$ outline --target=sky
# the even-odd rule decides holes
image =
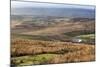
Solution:
[[[11,4],[12,9],[13,8],[17,8],[30,7],[49,7],[47,8],[53,7],[57,8],[64,7],[70,8],[68,7],[74,8],[72,7],[81,8],[89,9],[93,9],[96,8],[92,5],[93,6],[87,5],[89,6],[84,5],[86,6],[80,5],[75,5],[61,4],[56,4],[46,3],[32,2],[28,2],[16,1],[12,1]]]
[[[95,0],[15,0],[18,1],[35,1],[44,2],[48,2],[61,3],[66,3],[77,4],[90,5],[95,5]]]

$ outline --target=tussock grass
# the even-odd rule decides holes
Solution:
[[[45,64],[58,63],[73,62],[89,61],[94,61],[95,59],[95,45],[87,44],[78,43],[66,42],[53,41],[49,41],[33,40],[17,39],[13,39],[11,43],[12,44],[11,47],[11,57],[12,55],[11,63],[17,65],[28,65],[35,64],[33,65],[38,64]]]

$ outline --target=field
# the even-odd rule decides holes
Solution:
[[[81,35],[77,37],[79,37],[83,39],[95,39],[95,34],[90,34],[88,35]]]
[[[28,17],[24,16],[26,17],[22,16],[21,18],[18,18],[20,17],[15,15],[11,21],[11,64],[12,66],[29,65],[38,65],[47,64],[64,63],[81,62],[91,61],[95,61],[95,23],[94,19],[88,18],[72,18],[74,19],[66,18],[60,18],[56,17],[52,18],[44,18],[42,19],[38,18],[33,19],[33,17],[29,17],[27,20]],[[49,20],[46,20],[47,19]]]
[[[38,65],[47,64],[64,63],[80,62],[95,61],[95,22],[93,18],[64,18],[66,17],[61,18],[57,17],[51,18],[52,17],[42,18],[34,18],[31,16],[15,16],[17,15],[13,16],[12,14],[11,21],[11,66],[30,65]]]
[[[11,48],[11,57],[12,55],[11,61],[12,65],[31,65],[46,64],[62,63],[75,62],[91,61],[93,61],[95,60],[95,46],[90,44],[75,43],[69,42],[65,42],[53,41],[55,42],[51,41],[46,41],[32,40],[15,39],[13,40],[12,41],[13,46],[12,44]]]

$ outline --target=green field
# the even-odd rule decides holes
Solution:
[[[86,35],[80,35],[76,37],[78,37],[82,39],[95,39],[95,34],[88,34]]]
[[[48,63],[46,62],[50,61],[50,59],[56,54],[40,54],[42,55],[29,56],[24,56],[20,57],[12,58],[12,62],[15,66],[17,64],[20,65],[26,65],[27,64],[28,65],[39,64]]]

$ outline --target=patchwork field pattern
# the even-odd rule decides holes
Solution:
[[[42,3],[26,2],[17,2],[15,1],[10,4],[12,4],[11,11],[11,65],[12,67],[29,65],[33,65],[52,64],[67,63],[80,62],[95,61],[95,8],[94,6],[78,5],[73,5],[67,4],[69,5],[57,4]]]

